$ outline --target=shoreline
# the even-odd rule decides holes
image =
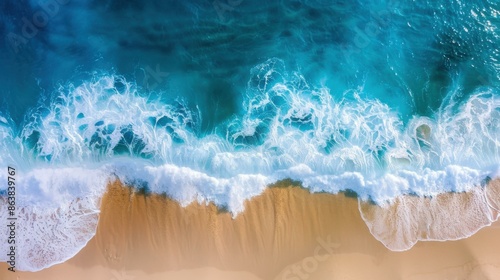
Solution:
[[[212,203],[199,205],[196,201],[184,208],[177,202],[165,196],[154,194],[145,194],[116,182],[108,186],[108,190],[101,201],[101,212],[96,234],[76,256],[66,262],[52,266],[39,272],[25,272],[7,273],[6,263],[0,264],[0,275],[6,279],[67,279],[69,274],[74,279],[88,279],[89,272],[95,280],[113,279],[115,273],[132,271],[136,279],[162,279],[167,276],[171,279],[197,279],[188,273],[204,275],[209,271],[214,275],[212,279],[223,279],[237,275],[251,279],[301,279],[300,275],[287,273],[289,267],[309,261],[311,279],[333,279],[322,275],[332,266],[342,263],[355,269],[357,259],[364,261],[383,256],[410,272],[416,270],[404,260],[411,259],[415,266],[427,262],[426,251],[447,255],[447,251],[454,253],[447,257],[457,261],[469,260],[470,252],[476,250],[469,245],[478,243],[477,234],[488,242],[499,243],[492,237],[500,235],[500,222],[484,227],[471,237],[455,241],[438,242],[434,241],[419,242],[411,249],[401,252],[395,252],[388,249],[371,234],[360,213],[361,204],[348,193],[331,194],[325,193],[311,193],[307,190],[296,186],[278,185],[268,188],[264,193],[245,202],[245,211],[233,218],[230,213],[218,208]],[[371,266],[372,270],[387,279],[392,279],[387,268],[394,265],[384,264],[388,267]],[[487,254],[496,256],[500,268],[500,253],[491,252],[485,247],[484,252],[477,252],[474,261],[482,261],[481,257]],[[498,194],[500,180],[495,180],[489,183],[495,190],[494,194]],[[392,228],[385,220],[386,229]],[[421,253],[423,258],[414,257]]]

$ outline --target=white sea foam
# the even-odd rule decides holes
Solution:
[[[146,188],[155,193],[165,193],[185,206],[193,201],[210,202],[225,208],[235,215],[244,210],[244,201],[259,194],[271,183],[287,178],[300,181],[310,191],[335,193],[348,189],[355,191],[363,201],[371,200],[384,207],[401,201],[408,194],[431,198],[445,192],[474,192],[486,178],[499,175],[500,150],[500,99],[495,89],[482,88],[463,103],[444,106],[431,118],[414,116],[406,125],[396,112],[380,101],[361,98],[364,88],[347,91],[342,99],[334,99],[326,88],[313,88],[297,73],[288,73],[280,60],[273,59],[252,69],[243,113],[218,130],[225,133],[205,135],[199,133],[199,113],[190,111],[181,101],[171,105],[142,95],[133,83],[111,74],[76,86],[62,87],[48,107],[38,109],[16,138],[6,119],[0,123],[0,132],[7,140],[0,144],[3,152],[0,158],[2,169],[10,164],[26,167],[18,173],[18,201],[20,209],[20,252],[19,270],[38,270],[71,257],[92,237],[97,221],[97,200],[103,192],[107,182],[117,177],[124,182]],[[389,248],[396,250],[408,249],[418,240],[426,240],[421,232],[440,240],[460,238],[473,232],[484,223],[449,231],[443,217],[438,216],[432,227],[421,227],[415,236],[404,222],[395,224],[398,234]],[[472,196],[471,212],[457,211],[446,215],[477,215],[498,205],[491,191],[484,200],[484,195]],[[411,213],[425,206],[420,202],[400,213],[404,219],[422,221],[435,215]],[[384,236],[378,227],[386,217],[382,211],[376,219],[366,218],[375,236]],[[51,256],[43,247],[58,252]],[[76,238],[70,237],[78,232],[84,232]],[[0,215],[5,215],[4,204]],[[28,232],[37,232],[28,238]],[[484,207],[486,201],[492,207]]]
[[[392,204],[373,206],[368,203],[360,201],[359,207],[361,215],[374,237],[380,241],[388,248],[395,251],[408,250],[419,241],[442,241],[463,239],[469,237],[482,228],[498,220],[500,214],[498,206],[500,201],[500,188],[498,184],[485,187],[474,187],[466,192],[458,193],[442,193],[433,197],[402,196],[395,198]]]
[[[27,271],[37,271],[55,264],[63,262],[72,257],[85,246],[94,235],[97,226],[99,209],[99,199],[102,195],[106,186],[107,178],[101,171],[79,168],[42,168],[29,171],[17,169],[14,177],[16,184],[16,212],[15,244],[0,242],[0,251],[9,252],[8,248],[12,245],[16,245],[16,269]],[[6,221],[9,216],[8,205],[5,198],[0,197],[0,219]],[[9,229],[5,226],[0,232],[0,238],[6,241],[9,235]],[[7,261],[6,253],[0,256],[0,261]],[[0,179],[6,183],[7,177],[2,174]]]

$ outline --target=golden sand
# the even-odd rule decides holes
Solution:
[[[96,235],[76,256],[66,262],[35,273],[24,272],[8,273],[5,264],[0,264],[0,279],[78,280],[83,279],[103,280],[204,279],[385,279],[500,279],[500,228],[497,224],[484,228],[472,237],[458,241],[438,242],[419,242],[410,250],[403,252],[392,252],[373,237],[360,215],[357,199],[341,194],[335,195],[323,193],[310,194],[307,190],[297,187],[271,187],[262,194],[246,202],[245,211],[233,219],[230,214],[219,209],[212,204],[202,205],[195,203],[184,208],[174,201],[161,195],[144,195],[117,183],[110,185],[101,203],[101,213]],[[466,199],[466,195],[456,201]]]

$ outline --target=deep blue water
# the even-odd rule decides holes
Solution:
[[[378,99],[400,112],[404,121],[415,115],[432,116],[455,88],[460,88],[463,100],[481,86],[498,87],[499,64],[498,35],[498,4],[494,1],[445,1],[414,3],[398,1],[296,1],[264,1],[258,3],[247,1],[134,1],[60,1],[45,1],[51,5],[41,5],[34,1],[5,1],[2,6],[1,94],[6,104],[4,109],[19,126],[30,108],[34,107],[41,96],[48,96],[61,84],[82,82],[102,72],[122,75],[142,88],[141,92],[152,90],[163,91],[162,96],[168,99],[183,97],[192,107],[198,105],[203,115],[203,129],[211,129],[241,111],[251,68],[271,58],[282,59],[288,71],[297,71],[313,86],[325,85],[337,99],[347,90],[363,86],[363,97]]]

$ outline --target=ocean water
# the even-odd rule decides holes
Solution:
[[[7,166],[16,168],[18,223],[17,267],[22,270],[36,271],[66,260],[76,254],[96,232],[100,199],[108,182],[118,179],[153,193],[164,193],[185,205],[193,201],[213,202],[236,215],[244,210],[242,202],[261,193],[270,184],[289,178],[299,181],[312,192],[356,191],[360,200],[387,206],[404,195],[432,197],[441,193],[471,191],[500,174],[500,5],[496,0],[381,1],[290,0],[249,2],[245,0],[185,1],[121,1],[45,0],[40,1],[5,1],[1,3],[0,22],[0,170],[0,193],[7,197]],[[459,236],[438,235],[440,240],[462,238],[474,232],[468,228]],[[1,203],[0,219],[7,220],[7,203]],[[393,250],[407,250],[415,243],[389,246]],[[0,232],[0,239],[5,240],[8,233],[5,229]],[[7,244],[1,242],[0,251],[7,251]],[[475,211],[490,211],[479,206]],[[491,213],[489,221],[498,218]]]

